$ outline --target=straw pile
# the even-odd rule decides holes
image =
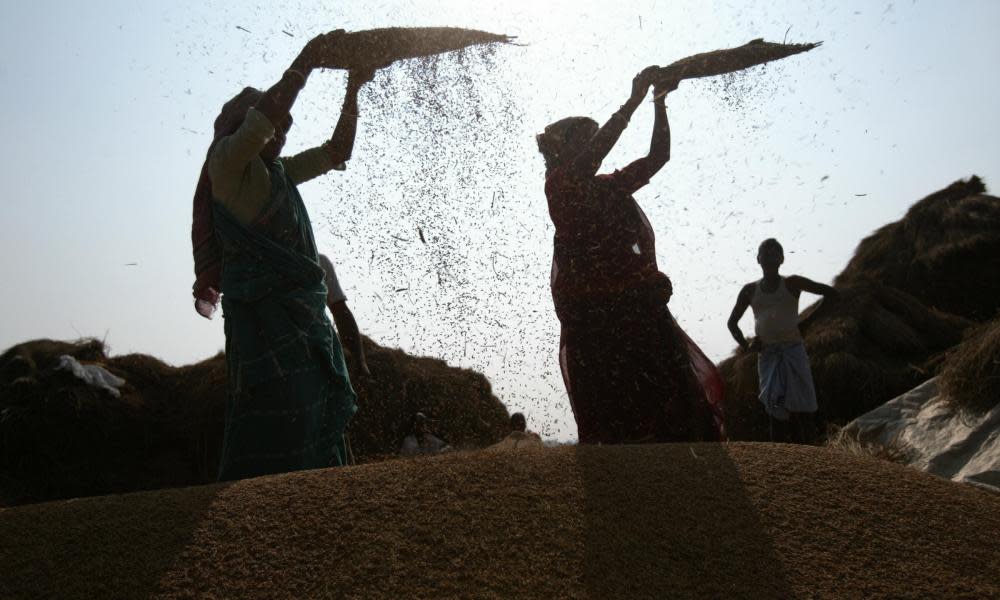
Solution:
[[[1000,403],[1000,318],[976,329],[965,342],[949,352],[942,365],[939,384],[943,395],[955,406],[980,414],[987,412]]]
[[[992,317],[1000,306],[1000,198],[985,195],[985,186],[977,176],[967,181],[960,181],[916,203],[902,220],[885,226],[861,242],[852,260],[834,282],[842,299],[808,307],[799,319],[815,381],[821,417],[841,425],[903,393],[940,372],[942,353],[961,343],[964,331],[980,319]],[[739,352],[719,365],[727,382],[727,430],[734,439],[767,440],[767,419],[757,399],[756,354]]]
[[[338,38],[335,47],[323,64],[326,68],[348,69],[383,68],[398,60],[430,56],[474,46],[500,43],[504,44],[512,42],[512,37],[477,30],[449,27],[391,27],[346,33]]]
[[[860,243],[853,258],[835,281],[836,286],[874,280],[907,292],[928,306],[981,322],[992,319],[1000,309],[1000,199],[986,194],[985,185],[979,177],[974,176],[966,181],[958,181],[916,203],[901,220],[882,227]]]
[[[910,464],[914,453],[913,448],[908,445],[897,436],[890,439],[884,443],[878,441],[860,440],[856,437],[844,433],[847,429],[842,429],[828,438],[824,446],[838,451],[865,457],[892,462],[902,465]]]
[[[171,367],[152,357],[137,354],[108,358],[102,343],[92,339],[76,343],[39,340],[15,346],[0,358],[0,439],[0,502],[13,503],[123,491],[204,483],[213,480],[221,444],[225,391],[225,365],[220,356],[197,364],[179,368]],[[101,364],[127,381],[120,399],[90,387],[65,372],[51,370],[60,354],[69,354],[79,360]]]
[[[150,356],[135,354],[107,358],[103,345],[94,339],[75,343],[39,340],[15,346],[0,356],[0,498],[0,505],[146,489],[200,484],[214,481],[222,442],[226,388],[226,368],[223,354],[193,365],[174,368]],[[443,361],[414,357],[367,342],[368,363],[376,379],[360,391],[360,410],[351,429],[354,451],[359,460],[396,453],[414,411],[425,410],[433,417],[439,434],[454,445],[472,447],[495,443],[506,433],[508,415],[481,374],[447,366]],[[127,380],[120,399],[89,387],[67,373],[51,370],[61,353],[101,365]]]
[[[464,453],[259,478],[235,483],[60,502],[0,510],[0,597],[99,598],[776,598],[984,598],[1000,596],[1000,560],[995,533],[1000,527],[1000,502],[985,492],[882,461],[817,448],[766,444],[675,444]]]

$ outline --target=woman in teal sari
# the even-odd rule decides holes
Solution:
[[[231,480],[282,472],[346,464],[343,435],[356,407],[340,344],[325,314],[326,291],[309,218],[296,185],[332,170],[343,170],[352,152],[357,123],[357,94],[372,73],[351,72],[341,115],[331,139],[323,145],[287,158],[278,158],[293,120],[288,112],[313,69],[335,49],[340,31],[312,39],[277,83],[264,93],[248,87],[225,105],[215,123],[215,135],[204,164],[195,196],[192,234],[196,276],[194,291],[196,310],[210,318],[220,297],[225,318],[228,397],[219,480]]]

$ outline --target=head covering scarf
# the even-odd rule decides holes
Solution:
[[[220,298],[220,283],[222,267],[222,250],[215,235],[213,218],[211,182],[208,173],[208,159],[216,143],[222,138],[235,133],[244,120],[248,110],[256,104],[263,95],[261,91],[248,86],[224,105],[214,124],[214,136],[202,167],[193,200],[192,242],[195,274],[196,278],[193,287],[196,311],[206,318],[211,318],[215,311]]]
[[[547,168],[553,168],[562,162],[562,154],[565,149],[566,141],[577,128],[587,125],[598,125],[595,121],[587,117],[568,117],[548,125],[543,133],[536,135],[537,145],[545,160]]]

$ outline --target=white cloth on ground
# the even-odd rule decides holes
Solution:
[[[105,390],[117,398],[121,396],[118,388],[125,384],[125,380],[111,373],[99,365],[89,364],[83,365],[75,358],[69,355],[61,355],[55,369],[70,371],[72,375],[82,380],[88,385]]]
[[[424,433],[418,440],[418,436],[414,434],[409,435],[404,438],[400,451],[401,456],[413,456],[425,454],[434,454],[449,449],[449,447],[444,441],[430,433]]]

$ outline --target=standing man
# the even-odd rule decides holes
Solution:
[[[798,326],[798,305],[800,294],[804,291],[826,297],[837,297],[837,292],[831,287],[797,275],[782,277],[778,272],[784,260],[782,247],[776,239],[770,238],[760,244],[757,259],[764,277],[756,282],[746,284],[741,290],[728,322],[728,327],[734,338],[745,351],[758,351],[759,397],[772,421],[771,437],[774,442],[774,419],[781,424],[778,440],[810,444],[815,438],[815,416],[818,406],[809,361]],[[755,321],[755,337],[751,343],[746,340],[738,324],[748,307],[752,307]]]

